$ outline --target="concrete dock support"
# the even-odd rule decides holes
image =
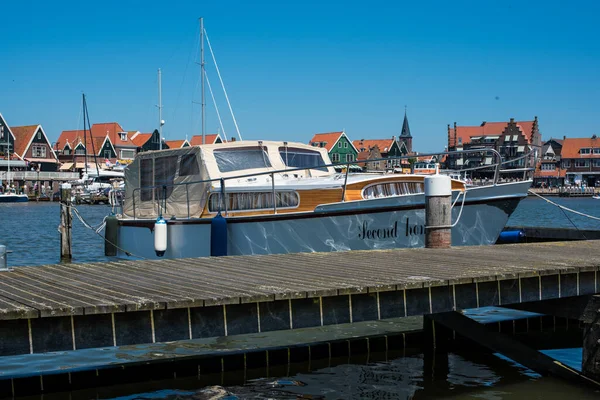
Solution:
[[[61,240],[60,260],[64,262],[70,262],[72,258],[72,224],[71,201],[71,185],[67,183],[61,185],[61,199],[60,214],[61,222],[60,224]]]
[[[443,175],[433,175],[425,177],[424,181],[425,201],[425,247],[430,248],[449,248],[451,245],[451,200],[452,196],[451,187],[451,181],[450,177]]]
[[[587,305],[582,319],[584,323],[584,328],[582,364],[582,371],[585,376],[600,382],[600,296],[596,295],[591,297]]]

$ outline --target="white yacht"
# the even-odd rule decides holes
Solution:
[[[336,172],[325,149],[297,143],[266,141],[238,141],[226,143],[140,153],[125,172],[125,192],[122,213],[117,216],[117,223],[105,233],[116,242],[119,257],[170,258],[199,257],[214,255],[241,255],[424,247],[425,219],[424,175],[380,173],[351,173],[342,165],[342,173]],[[484,166],[495,170],[494,179],[486,186],[467,186],[464,181],[452,179],[453,209],[452,246],[494,244],[512,212],[526,195],[533,181],[527,180],[499,184],[500,156],[496,152],[497,164]]]

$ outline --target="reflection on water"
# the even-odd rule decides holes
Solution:
[[[389,361],[370,362],[366,364],[342,362],[338,365],[310,370],[307,364],[295,367],[301,371],[289,376],[252,379],[243,384],[209,386],[196,390],[183,390],[174,383],[169,390],[136,394],[136,396],[106,397],[114,400],[153,399],[177,400],[208,399],[321,399],[325,400],[354,399],[380,400],[387,399],[484,399],[488,400],[511,399],[534,399],[563,400],[567,397],[585,400],[599,398],[600,393],[541,376],[526,368],[509,360],[489,354],[452,354],[436,360],[436,372],[427,372],[423,354],[406,355]]]
[[[585,229],[600,230],[600,221],[595,220],[566,211],[548,203],[544,200],[536,197],[530,197],[520,202],[520,203],[506,225],[510,226],[529,226],[552,227],[574,228],[574,224],[578,229]],[[596,217],[600,218],[600,200],[588,198],[549,197],[550,200],[565,207]]]

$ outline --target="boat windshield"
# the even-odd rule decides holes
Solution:
[[[315,169],[323,171],[327,171],[328,170],[322,156],[319,152],[301,149],[284,147],[279,147],[279,153],[284,163],[287,167],[300,168],[306,168]]]
[[[215,149],[213,153],[216,160],[219,171],[223,173],[228,172],[251,169],[271,167],[271,163],[269,159],[267,151],[262,147],[244,147],[246,148],[223,149]]]

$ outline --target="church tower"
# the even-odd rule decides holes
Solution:
[[[398,140],[400,141],[398,142],[404,142],[405,145],[409,153],[413,153],[412,146],[412,137],[410,131],[408,120],[407,118],[406,107],[405,108],[405,112],[404,119],[400,136]]]

